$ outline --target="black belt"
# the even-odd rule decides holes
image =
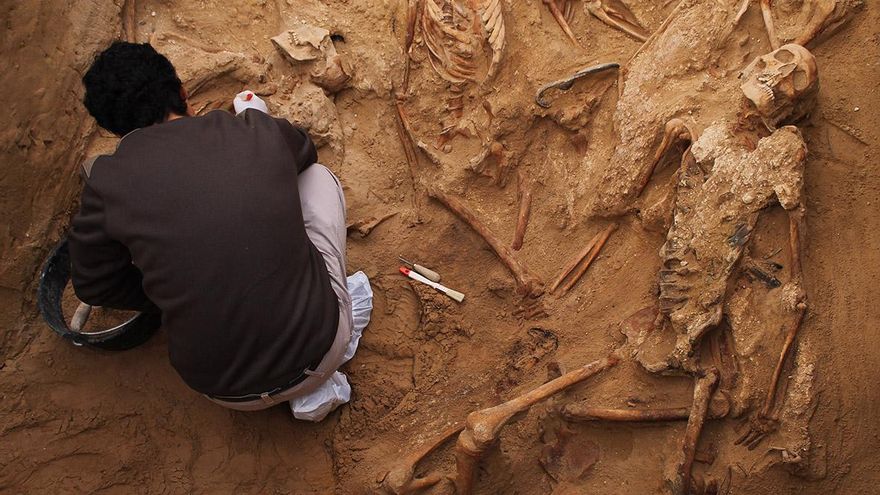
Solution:
[[[238,396],[209,395],[209,397],[215,399],[227,402],[246,402],[274,396],[289,389],[305,380],[310,375],[306,371],[316,369],[323,359],[323,355],[322,358],[315,362],[302,368],[298,373],[295,378],[290,381],[286,384],[275,388],[270,391],[258,394],[249,394]]]

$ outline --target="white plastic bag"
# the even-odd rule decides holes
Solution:
[[[346,376],[341,372],[337,371],[316,389],[307,395],[292,399],[290,405],[294,418],[316,422],[323,420],[327,415],[339,406],[348,402],[351,395],[351,388]],[[345,353],[343,362],[350,360],[356,351],[364,329],[369,323],[372,309],[372,290],[368,279],[364,273],[360,271],[347,278],[347,287],[352,300],[352,314],[354,323],[348,348]]]
[[[348,347],[344,355],[343,364],[352,358],[356,351],[363,331],[370,321],[372,308],[373,293],[368,278],[362,271],[358,271],[347,278],[347,286],[352,302],[352,306],[353,326],[351,339]]]
[[[337,370],[318,388],[309,394],[290,400],[292,413],[296,419],[305,420],[316,422],[323,420],[326,416],[340,405],[347,403],[350,399],[351,389],[346,376]]]
[[[266,104],[263,100],[250,90],[246,90],[237,94],[233,100],[233,104],[236,115],[239,114],[249,108],[253,108],[269,115],[269,112]]]

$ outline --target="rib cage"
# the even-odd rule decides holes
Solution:
[[[454,84],[463,84],[474,80],[476,69],[473,59],[473,38],[468,32],[460,30],[455,18],[457,14],[461,15],[466,12],[456,8],[452,0],[443,0],[443,8],[434,0],[425,0],[423,16],[421,16],[423,36],[429,52],[429,60],[436,73],[445,80]]]
[[[463,85],[469,82],[476,82],[477,64],[474,59],[475,53],[483,42],[487,43],[492,53],[485,80],[491,79],[496,73],[502,57],[506,41],[506,34],[503,16],[503,11],[500,0],[487,0],[480,5],[474,0],[470,0],[467,7],[454,0],[425,0],[423,10],[420,16],[424,41],[429,53],[429,60],[436,73],[445,80],[455,85]]]

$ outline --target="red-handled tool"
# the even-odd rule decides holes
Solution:
[[[412,279],[423,283],[443,293],[458,302],[462,302],[464,298],[464,294],[444,286],[444,285],[434,282],[416,272],[405,267],[400,267],[400,272]]]

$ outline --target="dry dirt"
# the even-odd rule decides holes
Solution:
[[[6,110],[0,129],[0,206],[4,219],[0,233],[0,493],[367,493],[375,491],[382,473],[403,455],[474,410],[499,403],[543,383],[555,373],[602,357],[624,341],[619,323],[655,301],[662,230],[626,215],[586,277],[565,297],[543,297],[545,314],[523,319],[511,276],[478,235],[425,193],[425,186],[439,187],[462,199],[506,244],[512,238],[517,208],[517,171],[535,180],[534,203],[524,246],[515,256],[546,282],[609,220],[588,217],[586,203],[605,186],[583,171],[585,162],[607,164],[615,138],[611,123],[618,93],[612,77],[578,84],[543,111],[531,100],[538,86],[599,62],[627,62],[641,44],[591,17],[576,0],[572,28],[582,46],[571,45],[540,0],[504,1],[508,45],[495,79],[465,92],[464,117],[481,133],[502,143],[509,159],[506,173],[490,159],[486,176],[473,173],[466,164],[481,149],[479,137],[456,136],[434,165],[424,152],[411,171],[397,133],[393,91],[402,81],[407,7],[404,1],[141,0],[134,4],[134,35],[139,42],[149,39],[176,64],[199,110],[221,107],[246,85],[263,94],[273,112],[309,127],[320,147],[320,159],[343,179],[352,223],[395,213],[368,234],[349,236],[349,271],[364,270],[373,282],[376,308],[357,355],[345,368],[355,389],[352,401],[318,425],[297,421],[282,407],[253,414],[220,409],[185,387],[168,363],[163,332],[138,349],[115,353],[75,347],[53,334],[36,313],[34,295],[39,264],[67,227],[81,184],[76,168],[86,155],[113,149],[115,139],[98,131],[82,106],[79,79],[95,53],[124,34],[122,1],[0,1],[1,82]],[[880,332],[880,288],[880,147],[880,9],[870,0],[848,25],[811,47],[818,60],[821,84],[818,106],[802,129],[809,151],[806,167],[807,239],[804,267],[810,309],[786,374],[795,382],[787,395],[783,428],[752,452],[732,444],[755,403],[746,401],[739,417],[709,422],[700,449],[717,451],[715,463],[695,467],[706,479],[730,477],[731,494],[878,494],[880,463]],[[690,402],[691,379],[653,376],[627,360],[600,376],[538,406],[506,429],[478,472],[476,493],[657,493],[683,433],[684,423],[660,425],[564,424],[557,408],[581,398],[596,406],[684,406]],[[330,30],[339,53],[354,69],[350,87],[329,98],[308,80],[309,65],[293,67],[269,39],[302,22]],[[407,108],[415,135],[433,150],[448,93],[419,47],[415,48]],[[439,270],[448,285],[468,295],[461,305],[406,280],[396,272],[398,253]],[[758,257],[776,253],[781,264],[788,263],[785,216],[777,207],[761,217],[752,251]],[[765,391],[781,335],[758,345],[747,381],[756,397]],[[738,51],[752,57],[770,51],[755,5],[741,22]],[[651,31],[673,10],[674,2],[626,2]],[[452,445],[445,446],[419,466],[419,473],[453,470]],[[779,449],[804,446],[801,463],[784,464]],[[540,458],[560,454],[568,467],[543,469]],[[662,195],[672,167],[657,178],[650,194]],[[761,301],[764,289],[756,288],[751,301]]]

